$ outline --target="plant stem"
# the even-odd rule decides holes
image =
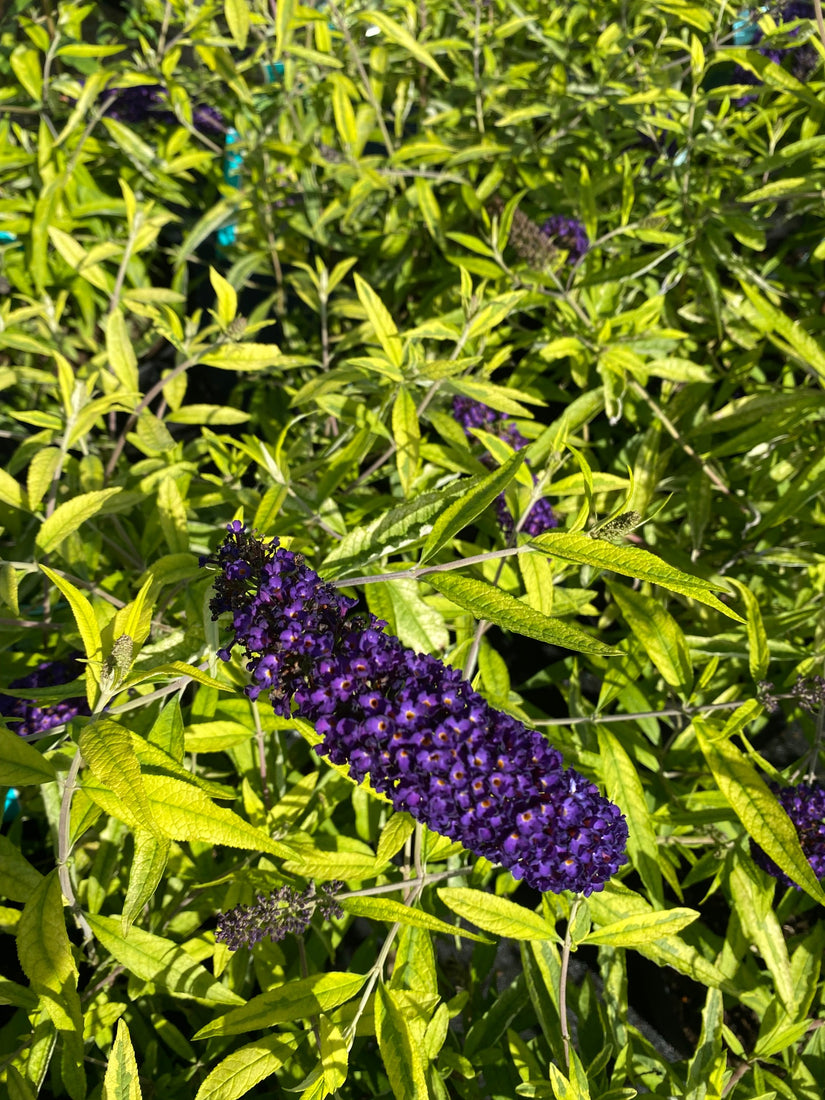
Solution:
[[[561,1030],[565,1064],[565,1068],[569,1070],[570,1058],[570,1038],[567,1011],[567,979],[570,955],[572,948],[572,926],[580,904],[581,898],[577,896],[571,907],[566,929],[562,952],[559,982],[559,1009]]]
[[[78,903],[68,867],[68,859],[71,851],[70,838],[70,821],[71,803],[79,770],[83,763],[81,754],[78,748],[72,761],[65,781],[60,810],[58,829],[58,856],[57,861],[59,882],[64,896],[68,902],[72,913],[87,942],[93,938],[93,933]]]

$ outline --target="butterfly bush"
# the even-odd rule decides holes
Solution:
[[[821,783],[813,782],[784,788],[773,782],[770,787],[795,827],[804,853],[818,879],[825,879],[825,788]],[[783,887],[799,890],[799,885],[789,878],[765,852],[751,839],[750,846],[752,856],[757,865],[780,882]]]
[[[453,402],[453,415],[463,429],[468,438],[472,438],[472,428],[478,428],[490,431],[506,442],[515,450],[521,450],[529,442],[519,431],[514,422],[506,418],[505,414],[491,408],[485,404],[462,396],[456,396]],[[549,502],[541,497],[533,505],[520,527],[521,532],[531,537],[535,537],[557,526],[558,521]],[[506,495],[502,493],[496,498],[496,512],[498,523],[505,537],[509,538],[515,533],[515,522],[506,500]],[[533,474],[533,484],[538,481]]]
[[[0,695],[0,715],[11,720],[10,725],[20,736],[31,736],[45,733],[58,726],[66,723],[80,715],[89,715],[90,711],[85,697],[71,698],[56,703],[43,705],[33,701]],[[82,673],[83,667],[74,655],[65,660],[59,661],[48,660],[40,664],[29,674],[12,682],[9,688],[31,690],[70,683]]]
[[[584,226],[578,219],[559,215],[554,215],[547,219],[542,227],[542,232],[548,237],[562,246],[568,252],[568,260],[574,263],[581,259],[589,250],[590,244],[588,236]]]
[[[280,547],[277,539],[265,543],[236,520],[211,562],[220,567],[210,607],[214,618],[231,611],[234,638],[218,655],[228,661],[235,645],[243,649],[252,681],[245,691],[252,700],[266,692],[277,715],[309,719],[323,739],[315,750],[389,798],[394,807],[473,852],[503,866],[538,891],[596,892],[626,861],[627,826],[621,811],[575,770],[564,768],[561,755],[542,735],[489,705],[457,671],[430,655],[415,653],[382,629],[386,624],[372,615],[351,615],[356,603],[322,581],[297,555]]]

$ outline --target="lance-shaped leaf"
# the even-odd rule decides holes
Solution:
[[[399,23],[395,21],[382,11],[373,8],[368,11],[359,13],[357,17],[379,27],[385,36],[408,51],[417,60],[431,69],[445,82],[449,80],[448,76],[428,51]]]
[[[303,1039],[303,1035],[274,1035],[265,1037],[241,1047],[220,1061],[210,1072],[199,1087],[195,1100],[236,1100],[249,1094],[255,1086],[278,1071],[290,1059]]]
[[[518,940],[548,940],[560,943],[559,937],[554,928],[539,914],[506,898],[478,890],[461,887],[437,889],[438,897],[449,909],[483,930],[499,936],[503,936]]]
[[[634,546],[617,545],[582,534],[555,531],[543,534],[531,540],[531,545],[546,555],[572,563],[589,565],[597,569],[610,571],[651,583],[696,600],[743,624],[744,619],[721,602],[713,593],[713,589],[720,589],[721,585],[693,577],[677,569],[650,552]]]
[[[463,494],[447,506],[435,522],[421,552],[421,563],[425,562],[460,531],[475,519],[507,486],[513,478],[524,460],[524,451],[514,454],[507,462],[492,473],[468,480]]]
[[[396,367],[400,367],[403,359],[403,351],[397,328],[389,311],[376,293],[365,280],[356,273],[354,276],[356,291],[378,340],[391,363]],[[371,16],[377,13],[371,12]]]
[[[144,830],[134,830],[134,852],[129,870],[129,880],[122,913],[122,928],[124,935],[128,933],[129,927],[153,895],[159,884],[167,864],[171,841],[166,837],[158,837],[154,833]]]
[[[118,1019],[116,1036],[108,1060],[103,1086],[102,1100],[143,1100],[139,1080],[139,1073],[135,1054],[127,1027],[123,1019]]]
[[[195,1039],[241,1034],[255,1030],[266,1030],[280,1023],[289,1022],[327,1012],[356,996],[366,980],[366,975],[353,973],[332,971],[318,974],[286,983],[253,998],[243,1007],[231,1011],[201,1028],[195,1035]]]
[[[435,572],[426,575],[426,582],[461,607],[471,612],[478,620],[485,620],[528,637],[579,652],[603,655],[614,655],[619,651],[593,638],[579,628],[543,614],[520,600],[483,581],[451,572]]]
[[[758,773],[741,751],[728,740],[719,739],[718,734],[707,720],[696,717],[693,722],[699,744],[719,788],[734,810],[751,837],[784,872],[816,901],[825,906],[825,893],[803,851],[794,825]]]
[[[26,903],[43,878],[42,874],[23,856],[18,847],[5,836],[0,834],[0,895],[9,900]]]
[[[212,974],[176,943],[133,926],[126,937],[122,930],[122,918],[89,914],[87,918],[95,936],[116,961],[141,980],[152,982],[181,998],[195,1000],[208,1005],[235,1005],[243,1003],[243,999],[215,980]]]
[[[699,912],[686,908],[676,908],[669,910],[661,910],[631,915],[591,931],[581,942],[586,943],[604,944],[616,947],[636,947],[664,937],[674,935],[699,917]]]
[[[56,779],[56,772],[52,763],[43,756],[41,752],[18,735],[0,725],[0,785],[11,787],[16,786],[37,785],[50,782]]]
[[[375,1000],[375,1013],[376,1035],[382,1060],[396,1100],[422,1100],[429,1096],[426,1077],[426,1064],[421,1046],[414,1042],[412,1029],[403,1009],[405,1001],[404,991],[388,988],[379,980]]]
[[[345,913],[370,919],[402,924],[425,929],[451,936],[457,935],[481,942],[490,942],[486,938],[459,928],[440,919],[424,911],[387,898],[362,896],[341,899],[340,903]]]
[[[64,539],[76,531],[86,522],[102,511],[107,501],[122,492],[121,488],[110,488],[77,495],[59,505],[51,515],[45,519],[37,533],[35,541],[38,548],[44,553],[50,553],[56,549]]]
[[[109,719],[104,718],[90,723],[82,730],[79,740],[80,752],[95,776],[131,808],[134,820],[139,823],[140,828],[158,837],[163,835],[154,820],[143,782],[140,765],[132,743],[132,734],[124,727]]]

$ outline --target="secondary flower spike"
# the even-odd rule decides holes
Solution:
[[[825,879],[825,787],[820,783],[815,782],[782,788],[775,783],[770,784],[771,789],[796,828],[802,849],[818,879]],[[800,890],[799,885],[791,880],[765,852],[751,839],[751,855],[757,865],[780,882],[782,886]]]
[[[344,597],[275,540],[265,543],[236,520],[211,562],[220,568],[210,606],[214,618],[231,611],[235,639],[218,654],[227,661],[234,644],[243,647],[253,681],[246,693],[253,699],[265,691],[278,715],[295,714],[313,722],[323,741],[316,750],[335,764],[347,766],[354,781],[368,777],[373,788],[389,797],[394,807],[493,862],[540,891],[596,892],[626,861],[627,824],[618,807],[599,794],[597,787],[572,769],[565,769],[560,755],[542,735],[492,707],[454,670],[432,656],[417,654],[383,631],[385,624],[373,616],[350,616],[357,601]]]

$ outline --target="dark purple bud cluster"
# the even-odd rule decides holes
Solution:
[[[542,226],[543,233],[567,251],[569,261],[574,263],[581,259],[589,250],[590,242],[583,224],[575,218],[569,218],[562,215],[552,215]]]
[[[769,785],[771,789],[796,828],[802,849],[818,879],[825,879],[825,788],[821,783],[814,782],[783,788],[774,782]],[[757,865],[780,882],[786,888],[800,889],[755,842],[751,839],[750,848],[752,857]]]
[[[515,450],[521,450],[529,442],[520,432],[514,422],[501,413],[480,402],[458,395],[453,401],[453,415],[464,430],[468,438],[472,438],[472,428],[482,428],[491,432],[506,442]],[[557,526],[558,521],[549,502],[542,497],[532,507],[520,530],[531,537],[535,537]],[[509,539],[515,531],[515,522],[503,492],[496,500],[496,514],[502,532]],[[482,461],[490,457],[485,454]]]
[[[313,881],[304,891],[297,891],[286,885],[266,896],[260,894],[252,906],[238,906],[219,916],[215,936],[217,942],[224,943],[233,951],[243,946],[251,947],[267,937],[274,942],[282,940],[287,934],[302,935],[306,930],[317,910],[326,920],[344,915],[335,895],[343,888],[343,882],[335,881],[317,887]]]
[[[788,694],[784,696],[775,694],[774,684],[768,681],[760,681],[757,686],[758,699],[766,709],[772,713],[780,711],[779,698],[789,698],[796,702],[804,710],[810,714],[816,714],[825,704],[825,677],[817,675],[809,677],[799,677]]]
[[[233,645],[243,646],[253,683],[246,691],[253,699],[266,690],[278,715],[296,714],[313,722],[323,740],[316,750],[336,764],[346,766],[353,781],[368,780],[399,809],[471,851],[505,867],[537,890],[595,892],[626,862],[627,825],[621,811],[575,770],[564,768],[561,756],[539,733],[491,707],[459,673],[431,656],[416,654],[382,629],[386,624],[373,617],[349,616],[355,602],[340,595],[290,552],[279,548],[276,540],[265,544],[236,521],[212,561],[221,567],[210,606],[214,617],[225,611],[233,612],[233,644],[218,654],[226,660]]]
[[[44,733],[81,715],[89,715],[90,711],[85,697],[75,697],[54,703],[42,705],[32,701],[0,695],[0,715],[11,720],[9,724],[21,737]],[[12,682],[8,687],[15,689],[31,690],[71,683],[83,672],[83,667],[74,655],[63,661],[44,661],[29,674]]]

